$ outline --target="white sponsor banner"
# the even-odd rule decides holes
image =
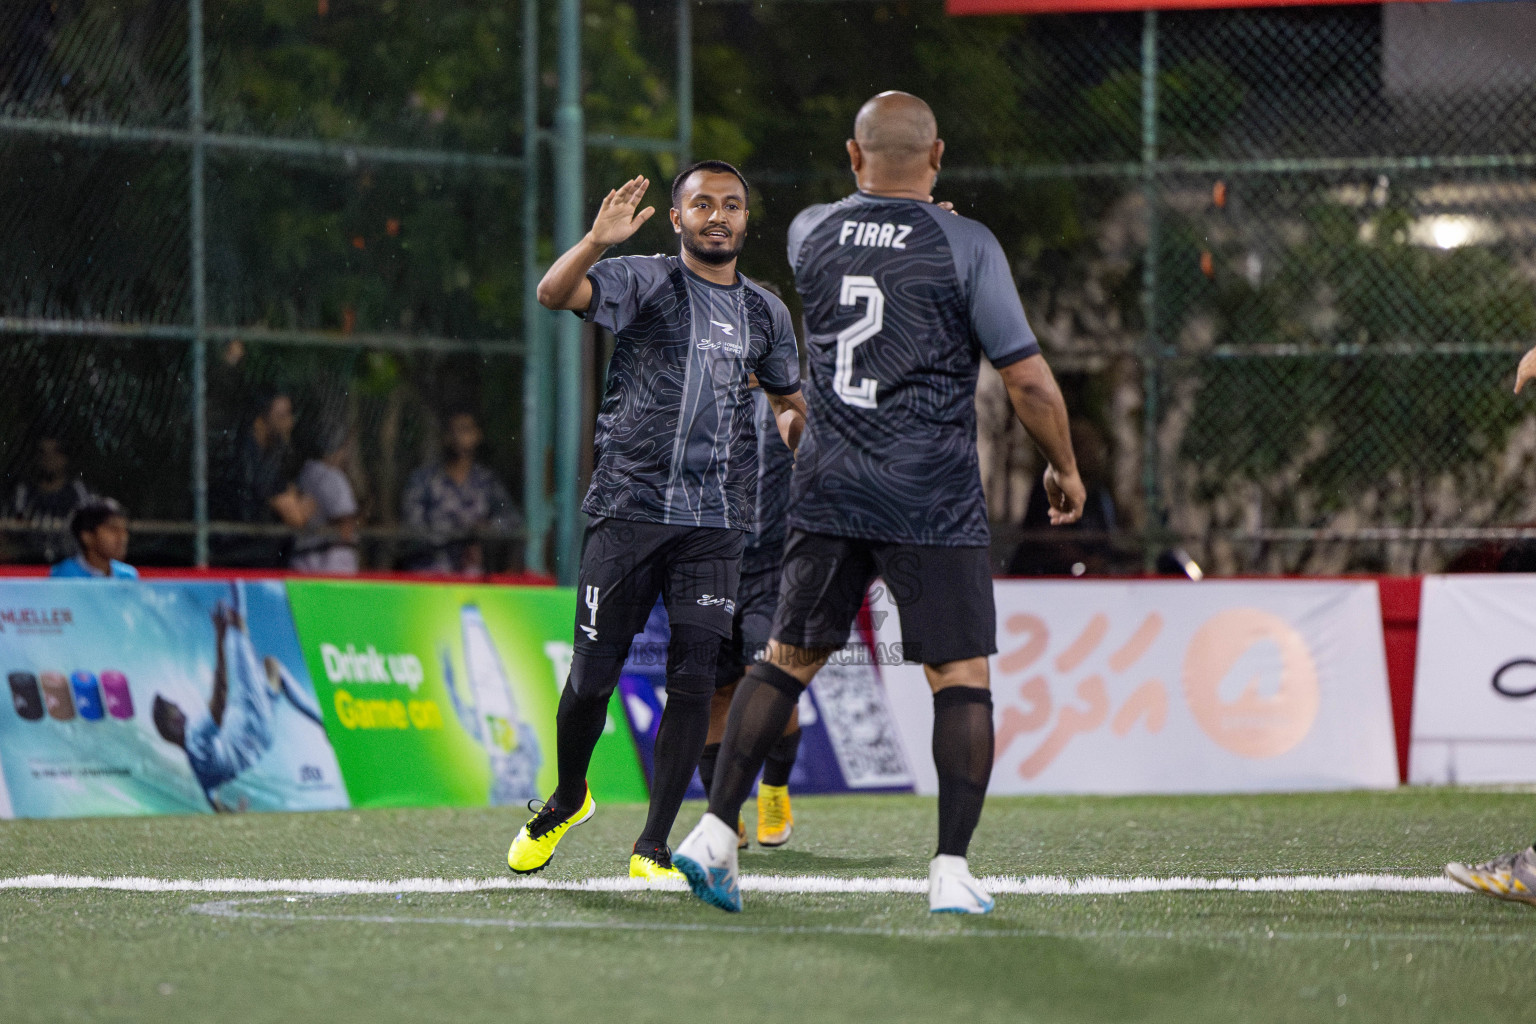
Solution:
[[[1375,582],[997,581],[998,654],[991,659],[996,755],[990,791],[997,794],[1286,791],[1395,786],[1398,781],[1378,595]],[[937,781],[931,755],[932,702],[921,665],[882,665],[918,792],[936,793]],[[899,619],[882,585],[872,591],[872,608],[883,653],[900,641]]]
[[[1536,781],[1536,578],[1524,575],[1426,577],[1422,597],[1409,762],[1410,783],[1504,783]]]

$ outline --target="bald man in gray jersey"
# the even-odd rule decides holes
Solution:
[[[872,579],[882,576],[900,611],[904,659],[923,663],[934,698],[933,750],[939,783],[938,850],[930,865],[930,910],[985,914],[993,902],[969,872],[966,856],[991,774],[993,729],[987,658],[997,650],[986,511],[976,447],[975,390],[982,355],[1002,374],[1015,413],[1048,459],[1044,485],[1055,524],[1077,520],[1084,502],[1061,395],[1027,321],[1003,250],[986,226],[935,207],[931,193],[945,151],[931,109],[915,95],[887,91],[861,108],[847,149],[860,190],[842,201],[808,208],[790,226],[787,252],[803,302],[809,373],[807,426],[797,453],[778,605],[768,652],[737,686],[719,756],[708,813],[673,856],[697,896],[722,909],[739,910],[735,822],[753,779],[804,690],[831,652],[844,644]]]

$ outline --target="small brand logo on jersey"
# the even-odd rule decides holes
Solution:
[[[722,332],[728,336],[733,336],[735,331],[735,326],[717,321],[710,320],[711,325],[720,328]]]
[[[699,338],[697,344],[698,349],[705,351],[720,350],[731,355],[740,355],[743,351],[743,347],[739,339],[731,338],[724,339],[706,338]]]
[[[728,614],[734,615],[735,607],[735,602],[731,599],[721,596],[705,594],[699,597],[696,603],[701,606],[710,607],[723,607]]]
[[[598,632],[596,628],[596,617],[598,609],[600,596],[600,588],[588,585],[585,589],[585,605],[590,610],[589,624],[580,624],[580,627],[590,640],[594,641],[598,640]]]

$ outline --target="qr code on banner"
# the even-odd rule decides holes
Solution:
[[[853,658],[854,651],[845,650],[846,657],[833,656],[815,677],[814,690],[827,732],[846,783],[851,788],[894,788],[911,786],[912,782],[893,716],[886,702],[883,687],[873,667],[866,658]]]

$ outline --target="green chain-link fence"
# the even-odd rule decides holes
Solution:
[[[745,271],[791,293],[781,239],[794,212],[850,188],[842,147],[858,104],[880,88],[909,88],[932,101],[949,147],[939,193],[994,229],[1012,257],[1030,315],[1078,415],[1095,482],[1116,509],[1109,567],[1139,571],[1147,554],[1179,544],[1215,572],[1421,571],[1493,561],[1509,527],[1536,519],[1536,426],[1509,390],[1515,360],[1536,338],[1536,67],[1520,45],[1458,51],[1458,37],[1529,39],[1530,5],[1407,5],[975,19],[947,18],[938,0],[706,0],[696,3],[584,0],[581,25],[587,204],[630,173],[651,174],[659,202],[682,153],[739,161],[756,187]],[[0,376],[0,475],[9,493],[34,474],[40,440],[58,437],[92,488],[122,497],[142,521],[135,554],[146,561],[193,561],[201,523],[218,559],[225,467],[252,395],[274,386],[293,393],[303,431],[342,417],[361,440],[351,472],[365,508],[371,565],[402,565],[416,539],[398,527],[402,480],[435,452],[442,412],[470,408],[487,424],[489,461],[527,510],[537,564],[546,532],[573,518],[560,503],[561,433],[591,410],[602,347],[586,356],[579,391],[562,390],[550,321],[526,316],[527,273],[553,256],[553,132],[524,138],[524,117],[559,128],[557,3],[531,4],[539,43],[526,63],[524,5],[330,0],[31,0],[0,6]],[[980,393],[983,450],[1001,563],[1018,537],[1038,461],[989,380]],[[630,247],[651,252],[675,244],[660,217]],[[26,558],[37,535],[10,521],[11,557]]]

